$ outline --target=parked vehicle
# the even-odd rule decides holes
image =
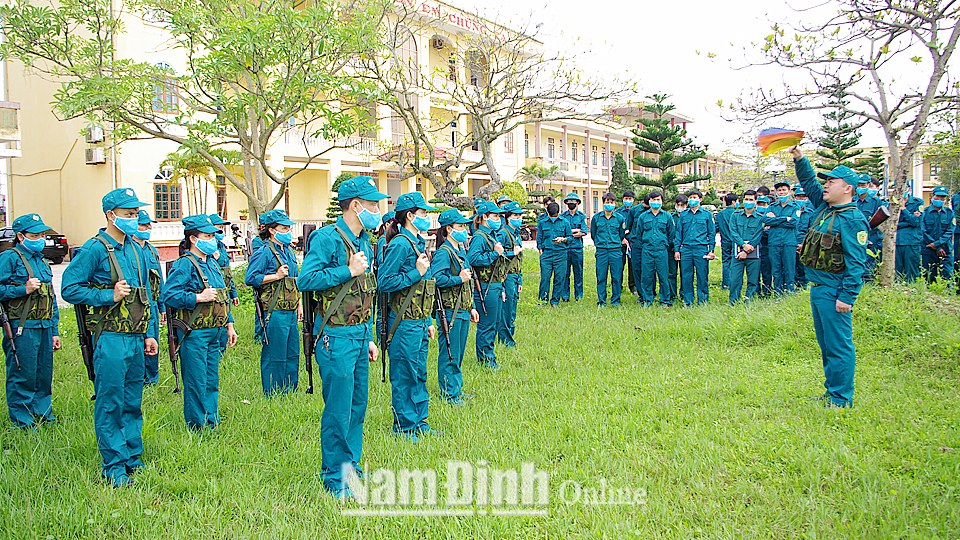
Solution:
[[[51,229],[46,235],[45,240],[45,247],[42,255],[54,264],[60,264],[69,252],[69,245],[66,237]],[[11,227],[0,228],[0,252],[4,251],[13,247],[16,235]]]

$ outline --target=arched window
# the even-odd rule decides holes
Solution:
[[[394,62],[404,69],[404,78],[411,82],[415,82],[419,73],[417,42],[412,32],[407,27],[399,27],[395,41],[396,48],[394,56]]]
[[[174,72],[172,68],[168,63],[157,63],[157,67],[162,69],[167,75],[163,78],[163,82],[158,81],[155,85],[155,94],[152,103],[152,109],[154,113],[169,114],[177,113],[179,106],[178,97],[176,91],[176,83],[173,77]]]
[[[484,87],[488,85],[489,81],[489,64],[486,56],[481,51],[475,50],[468,50],[466,56],[466,66],[471,86]]]

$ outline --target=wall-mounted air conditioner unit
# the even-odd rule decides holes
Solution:
[[[85,129],[85,143],[98,143],[104,141],[104,133],[102,127],[98,126],[90,126]]]
[[[105,151],[104,147],[94,147],[85,149],[85,164],[102,164],[106,162]]]

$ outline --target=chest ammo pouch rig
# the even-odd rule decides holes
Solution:
[[[506,257],[500,255],[491,265],[485,266],[476,266],[478,280],[484,283],[499,283],[503,282],[507,274],[508,266],[503,264]],[[495,247],[495,243],[491,237],[485,233],[478,230],[475,236],[478,236],[484,239],[491,250],[493,251]]]
[[[275,309],[286,310],[295,310],[299,305],[301,296],[296,284],[296,277],[287,276],[282,279],[261,285],[260,288],[261,302],[265,302],[266,310],[264,324],[268,323],[272,314]],[[273,252],[277,261],[278,269],[285,264],[273,243],[269,241],[264,244]]]
[[[454,319],[461,308],[462,310],[471,310],[473,306],[473,288],[471,283],[471,279],[460,284],[444,288],[437,288],[437,292],[440,296],[442,305],[445,310],[452,309]],[[449,246],[443,245],[438,249],[443,249],[449,253],[452,263],[456,263],[457,271],[453,273],[453,268],[451,268],[451,274],[458,275],[463,268],[463,263]]]
[[[412,285],[390,294],[390,310],[397,315],[388,333],[388,341],[391,340],[401,320],[417,320],[427,318],[434,310],[436,290],[436,281],[432,279],[421,279]],[[412,239],[402,234],[398,234],[391,241],[401,237],[410,242],[418,257],[422,254]]]
[[[107,306],[85,306],[86,312],[87,330],[92,333],[96,342],[102,332],[133,333],[146,333],[150,319],[150,300],[146,287],[131,287],[130,294],[119,301]],[[107,285],[96,283],[91,283],[92,287],[99,289],[112,289],[118,281],[126,280],[116,257],[113,246],[99,233],[95,238],[101,242],[106,249],[111,270],[111,283]],[[142,277],[141,260],[134,254],[138,272],[138,278]]]
[[[54,304],[54,293],[52,283],[41,283],[40,288],[29,294],[3,302],[10,320],[19,320],[16,335],[20,336],[27,320],[52,320]],[[36,276],[26,256],[16,246],[14,250],[19,255],[24,265],[29,280]],[[26,285],[22,283],[10,283],[14,285]]]
[[[345,282],[317,293],[316,314],[321,320],[320,330],[316,333],[319,337],[325,327],[337,327],[355,325],[367,323],[371,319],[373,303],[377,289],[377,283],[375,275],[372,271],[367,271],[358,276],[352,277]],[[352,243],[340,228],[334,225],[335,230],[340,234],[346,250],[348,263],[356,251]]]
[[[508,258],[510,262],[508,264],[506,268],[506,274],[522,274],[522,269],[523,253],[521,250],[521,253]],[[511,240],[511,244],[508,249],[511,251],[517,246],[516,239],[511,232],[507,230],[509,236]]]
[[[800,262],[809,268],[830,273],[839,274],[845,271],[845,263],[840,232],[833,234],[834,220],[841,213],[854,207],[846,207],[839,209],[824,209],[812,222],[804,238],[800,254]],[[815,230],[828,219],[827,230],[823,232]]]
[[[206,329],[222,327],[226,325],[228,321],[230,297],[229,299],[229,288],[223,288],[216,288],[216,297],[214,301],[208,302],[198,302],[194,309],[174,309],[175,318],[185,322],[190,329]],[[198,293],[209,287],[209,282],[204,272],[200,266],[194,254],[188,252],[184,255],[194,266],[201,280],[202,286],[201,291],[190,291]]]
[[[147,268],[148,278],[151,290],[151,301],[156,302],[159,300],[162,279],[158,269]],[[160,259],[155,247],[147,241],[145,244],[153,254],[159,264]]]

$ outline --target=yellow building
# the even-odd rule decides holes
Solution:
[[[37,211],[56,230],[66,235],[72,245],[79,245],[105,224],[99,201],[104,193],[116,187],[133,188],[141,199],[153,204],[146,210],[157,219],[152,240],[163,249],[163,259],[175,257],[174,246],[182,237],[181,218],[191,212],[218,213],[245,228],[246,197],[220,177],[204,184],[206,207],[190,207],[197,194],[186,194],[185,182],[171,182],[171,171],[160,166],[166,155],[177,150],[175,142],[153,139],[111,143],[111,126],[87,126],[82,118],[61,122],[50,109],[58,84],[27,73],[18,64],[6,63],[8,100],[19,103],[19,145],[23,156],[9,158],[9,217]],[[390,196],[381,206],[387,212],[401,193],[420,190],[428,201],[436,196],[432,185],[417,176],[402,180],[397,164],[379,159],[405,140],[405,126],[383,105],[367,108],[379,129],[367,129],[335,142],[308,137],[313,130],[293,125],[269,147],[268,166],[279,172],[302,167],[310,155],[334,142],[347,147],[329,151],[313,161],[291,180],[278,208],[284,208],[294,220],[303,223],[323,223],[331,198],[330,186],[340,173],[367,174],[378,178],[380,189]],[[521,167],[534,162],[558,166],[564,178],[541,187],[577,193],[584,199],[583,211],[592,216],[609,184],[614,154],[623,153],[631,173],[651,174],[634,168],[630,158],[635,155],[630,128],[635,126],[640,113],[638,105],[628,104],[610,111],[610,119],[594,121],[554,121],[523,124],[500,138],[494,146],[496,166],[503,181],[514,179]],[[403,2],[410,37],[398,53],[410,59],[423,77],[456,76],[471,81],[478,77],[469,66],[450,62],[451,50],[488,31],[509,31],[477,16],[439,1]],[[160,24],[118,11],[126,28],[117,38],[117,56],[168,66],[175,74],[185,71],[185,57],[168,42],[168,34]],[[470,126],[450,121],[460,111],[441,96],[421,90],[412,96],[423,120],[445,126],[436,133],[438,149],[455,147],[456,138],[470,134]],[[153,107],[158,112],[177,110],[177,95],[158,85]],[[474,195],[490,178],[482,167],[467,175],[467,182],[461,187],[467,195]],[[461,168],[479,161],[481,156],[477,149],[466,150]],[[694,119],[675,113],[670,120],[687,125]],[[692,166],[705,170],[719,165],[708,159]]]

